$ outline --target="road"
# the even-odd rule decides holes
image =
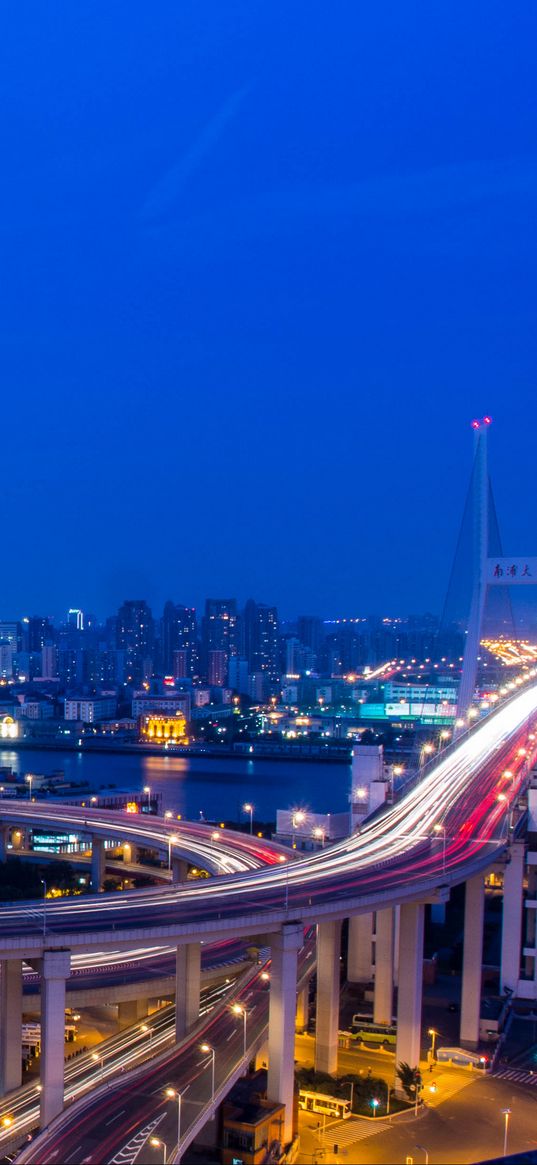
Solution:
[[[472,1165],[476,1162],[502,1156],[503,1150],[504,1118],[501,1109],[511,1108],[508,1145],[508,1153],[524,1153],[537,1148],[537,1131],[535,1123],[535,1095],[521,1088],[511,1088],[491,1076],[471,1082],[450,1095],[446,1101],[428,1109],[424,1115],[415,1120],[395,1118],[388,1129],[382,1121],[382,1131],[339,1146],[338,1155],[333,1154],[333,1145],[339,1129],[329,1130],[324,1155],[319,1155],[320,1141],[314,1130],[315,1121],[300,1119],[301,1150],[297,1165],[311,1165],[314,1161],[328,1165],[359,1162],[363,1165],[403,1165],[409,1157],[418,1165],[425,1161],[424,1149],[428,1151],[429,1165]],[[372,1122],[362,1122],[368,1127],[358,1129],[359,1133],[372,1131]]]
[[[48,944],[84,942],[90,934],[97,938],[114,923],[116,938],[131,937],[149,917],[152,929],[185,927],[182,933],[198,934],[203,923],[226,919],[238,926],[262,928],[264,919],[273,926],[274,914],[286,919],[345,915],[351,902],[367,905],[413,899],[440,882],[453,885],[490,864],[507,842],[509,807],[516,803],[535,752],[535,720],[537,712],[537,685],[534,681],[457,744],[391,808],[367,824],[359,834],[307,858],[279,863],[269,869],[210,880],[203,885],[161,888],[127,893],[108,901],[98,897],[52,905]],[[203,1039],[216,1048],[217,1089],[240,1064],[241,1029],[227,1010],[199,1028],[187,1042],[137,1072],[132,1082],[115,1082],[104,1094],[83,1101],[42,1137],[33,1155],[20,1158],[37,1165],[41,1162],[125,1162],[129,1141],[145,1135],[151,1123],[172,1147],[177,1143],[173,1114],[177,1104],[166,1099],[165,1086],[184,1091],[183,1128],[191,1127],[201,1103],[207,1101],[207,1062],[200,1058],[199,1044]],[[1,944],[8,944],[10,934],[27,942],[37,929],[27,910],[11,907],[0,909]],[[256,980],[247,999],[250,1041],[265,1030],[269,997],[264,985]],[[441,824],[440,838],[434,831]]]
[[[364,826],[361,832],[320,852],[290,862],[283,852],[275,865],[247,873],[211,879],[200,885],[169,886],[128,892],[115,896],[98,896],[47,903],[47,946],[82,947],[90,938],[95,945],[111,946],[113,929],[116,941],[124,938],[138,946],[151,930],[151,941],[157,943],[158,934],[201,937],[204,930],[220,933],[234,923],[247,929],[248,917],[255,918],[256,929],[270,929],[278,919],[304,921],[323,916],[343,916],[350,910],[398,901],[411,900],[443,883],[447,886],[461,881],[489,865],[506,844],[510,805],[515,804],[535,751],[535,720],[537,713],[537,683],[533,683],[488,718],[443,757],[400,801]],[[42,946],[43,910],[33,911],[26,905],[0,908],[0,951],[9,949],[11,938],[18,949],[26,942],[33,950]]]
[[[212,1055],[201,1050],[201,1044],[215,1048],[215,1094],[218,1102],[229,1088],[229,1082],[238,1076],[266,1034],[269,1004],[269,982],[265,968],[259,965],[241,991],[201,1020],[192,1033],[178,1045],[174,1045],[128,1076],[117,1076],[105,1087],[94,1092],[56,1122],[28,1149],[23,1151],[18,1160],[36,1165],[129,1165],[136,1146],[140,1149],[152,1134],[161,1138],[168,1146],[168,1161],[179,1142],[187,1146],[189,1130],[212,1102]],[[306,972],[314,954],[313,932],[299,955],[299,977]],[[167,1089],[181,1092],[181,1126],[178,1130],[178,1101],[167,1096]],[[239,1002],[246,1014],[246,1020],[232,1011],[232,998]],[[150,1160],[146,1148],[142,1160]]]

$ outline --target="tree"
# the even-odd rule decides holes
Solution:
[[[403,1089],[409,1100],[415,1101],[422,1085],[421,1073],[418,1066],[412,1067],[406,1062],[401,1062],[397,1067],[396,1074],[400,1081]]]

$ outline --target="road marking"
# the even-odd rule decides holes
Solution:
[[[537,1074],[528,1071],[513,1069],[499,1069],[493,1073],[495,1078],[503,1079],[511,1082],[529,1085],[535,1087],[537,1086]]]
[[[115,1155],[111,1160],[111,1165],[133,1165],[147,1140],[164,1118],[164,1113],[157,1118],[147,1124],[124,1146]]]
[[[324,1148],[335,1144],[342,1145],[350,1145],[358,1141],[388,1130],[391,1126],[388,1122],[380,1120],[368,1121],[351,1119],[335,1123],[324,1130],[320,1138]]]
[[[106,1127],[111,1124],[116,1120],[122,1115],[123,1115],[126,1110],[120,1110],[122,1111],[118,1113],[105,1123],[105,1127]]]

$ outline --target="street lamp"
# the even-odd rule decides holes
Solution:
[[[419,1144],[416,1143],[415,1148],[419,1150],[424,1153],[425,1159],[425,1165],[428,1165],[429,1161],[429,1153],[427,1149],[423,1146]]]
[[[243,806],[243,811],[249,814],[250,822],[250,834],[254,833],[253,832],[253,814],[254,808],[253,804],[249,803],[245,803]]]
[[[373,1115],[375,1119],[377,1115],[377,1110],[380,1102],[377,1098],[372,1098],[370,1102],[371,1105],[373,1109]]]
[[[182,1092],[171,1087],[165,1089],[166,1097],[177,1100],[178,1109],[177,1114],[177,1148],[179,1148],[181,1137],[181,1119],[182,1097]]]
[[[105,1058],[104,1054],[99,1054],[95,1052],[91,1054],[91,1059],[96,1063],[100,1063],[101,1073],[101,1078],[104,1074],[104,1062]]]
[[[430,1058],[433,1060],[435,1059],[435,1053],[436,1039],[439,1033],[435,1029],[431,1028],[428,1030],[428,1034],[431,1038]]]
[[[232,1010],[235,1015],[242,1015],[243,1021],[243,1056],[246,1060],[247,1050],[247,1013],[246,1008],[237,1003],[233,1005]]]
[[[211,1089],[212,1096],[211,1097],[213,1106],[214,1105],[215,1093],[215,1048],[204,1042],[200,1047],[200,1049],[203,1053],[212,1055],[211,1056],[212,1078]]]
[[[306,819],[306,815],[303,811],[299,810],[292,813],[292,848],[295,849],[296,847],[296,827],[304,823]]]
[[[446,874],[446,829],[444,824],[435,824],[433,828],[436,835],[442,834],[443,844],[443,873]]]
[[[171,855],[172,845],[176,844],[180,840],[176,835],[170,835],[168,839],[168,869],[171,869]]]
[[[146,793],[147,797],[147,801],[148,809],[149,811],[151,807],[151,789],[149,785],[145,785],[143,789],[144,793]]]
[[[509,1119],[512,1110],[510,1108],[506,1108],[501,1110],[504,1117],[504,1135],[503,1156],[506,1157],[507,1155],[507,1143],[508,1137]]]
[[[25,776],[25,780],[29,783],[29,795],[30,801],[32,798],[32,790],[33,774],[28,774]]]
[[[47,884],[45,880],[39,879],[44,888],[43,897],[43,936],[45,939],[46,933],[46,906],[47,888]]]
[[[155,1137],[151,1137],[150,1142],[151,1146],[156,1147],[162,1147],[163,1151],[163,1165],[166,1165],[167,1161],[167,1148],[166,1143],[162,1140]]]
[[[149,1034],[149,1041],[151,1045],[154,1032],[154,1028],[144,1023],[140,1028],[141,1032],[145,1034]]]
[[[322,826],[316,826],[312,832],[312,836],[317,840],[321,840],[321,848],[324,847],[325,839],[326,838],[325,831]]]

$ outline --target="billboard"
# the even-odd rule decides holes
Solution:
[[[486,579],[487,585],[537,585],[537,557],[515,558],[498,557],[487,559]]]

